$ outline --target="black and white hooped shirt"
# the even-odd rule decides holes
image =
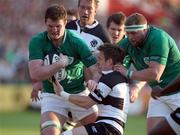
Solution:
[[[106,31],[105,33],[105,31],[101,24],[100,24],[96,19],[92,25],[86,25],[85,27],[81,27],[80,24],[80,20],[76,20],[69,22],[66,26],[66,28],[71,30],[78,34],[85,40],[88,45],[88,46],[92,52],[93,52],[101,45],[106,42],[110,42],[109,36],[108,35]]]
[[[124,124],[126,123],[128,110],[129,104],[129,86],[127,80],[123,75],[118,72],[114,71],[105,71],[107,72],[103,72],[103,74],[99,81],[98,86],[98,88],[90,93],[89,96],[92,99],[96,102],[98,103],[99,115],[99,116],[96,122],[104,122],[109,124],[117,128],[122,134],[123,132]]]

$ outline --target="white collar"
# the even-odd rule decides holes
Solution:
[[[95,19],[92,25],[85,25],[85,27],[90,29],[95,27],[100,23]],[[80,27],[80,20],[76,20],[76,24]]]
[[[102,71],[103,74],[108,74],[114,72],[113,70],[110,70],[106,71]]]

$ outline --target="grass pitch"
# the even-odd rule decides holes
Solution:
[[[0,112],[0,135],[39,135],[39,128],[40,112],[34,111],[26,111],[24,112]],[[146,123],[145,116],[129,116],[128,119],[125,130],[125,135],[146,135]]]

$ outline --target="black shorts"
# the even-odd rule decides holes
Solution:
[[[89,135],[122,135],[120,131],[113,126],[112,126],[109,124],[103,122],[99,122],[97,123],[93,123],[86,125],[85,126],[86,129]]]

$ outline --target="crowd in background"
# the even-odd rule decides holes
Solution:
[[[76,8],[77,0],[20,0],[16,1],[12,0],[1,0],[0,3],[0,49],[0,83],[30,83],[28,72],[28,64],[27,66],[28,58],[28,43],[30,38],[39,31],[43,30],[44,26],[43,18],[44,12],[48,5],[55,3],[62,3],[68,8]],[[127,16],[131,13],[136,11],[144,13],[152,24],[156,25],[164,29],[175,39],[180,49],[180,1],[178,0],[126,0],[126,3],[122,0],[100,0],[101,4],[102,3],[106,2],[108,8],[105,17],[103,13],[103,18],[107,18],[107,16],[114,12],[119,11],[123,11]],[[106,20],[101,20],[102,16],[100,11],[98,14],[99,21],[105,23]]]

